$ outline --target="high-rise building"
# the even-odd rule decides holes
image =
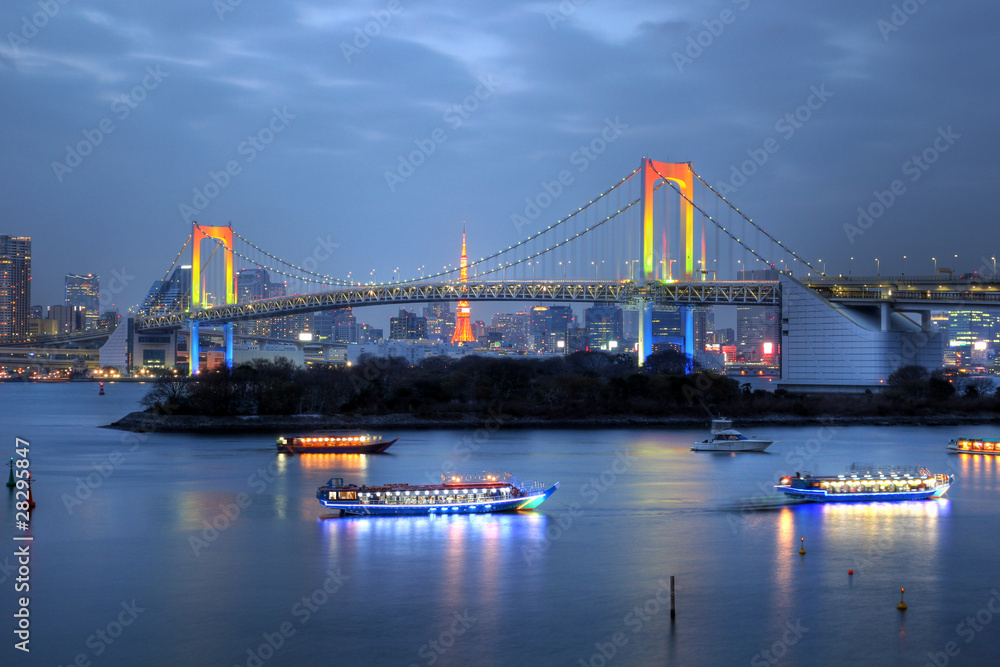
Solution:
[[[754,363],[766,361],[765,357],[777,353],[781,343],[780,314],[779,306],[737,306],[737,317],[736,338],[738,355],[744,358],[746,362]]]
[[[0,235],[0,343],[27,339],[28,333],[28,321],[31,310],[31,292],[30,288],[31,272],[31,237]]]
[[[68,273],[65,277],[65,305],[84,308],[85,330],[96,329],[100,318],[100,278],[92,274],[82,275]]]
[[[140,316],[144,316],[189,310],[191,304],[192,270],[189,264],[175,269],[166,281],[155,281],[146,296],[139,310]]]
[[[571,306],[540,306],[532,307],[531,316],[531,326],[532,348],[541,351],[555,351],[555,343],[561,340],[565,343],[568,328],[576,323]]]
[[[57,321],[58,333],[63,334],[69,334],[83,331],[86,325],[85,317],[86,309],[81,306],[60,305],[56,305],[50,306],[48,310],[48,319]]]
[[[424,307],[423,311],[423,315],[427,320],[427,335],[429,339],[434,340],[450,341],[454,333],[455,327],[455,313],[451,312],[450,305],[446,302],[434,303]]]
[[[427,335],[427,322],[426,318],[417,316],[414,312],[400,309],[398,317],[390,317],[390,339],[402,340],[413,339],[426,339]]]
[[[587,343],[585,344],[592,350],[608,349],[612,347],[622,346],[623,334],[623,312],[621,308],[612,304],[602,304],[596,303],[591,307],[584,310]]]
[[[492,320],[493,328],[502,334],[501,346],[508,349],[523,350],[531,349],[529,342],[531,318],[531,314],[526,312],[511,314],[494,314]]]

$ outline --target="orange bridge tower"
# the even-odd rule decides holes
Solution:
[[[470,305],[468,301],[463,300],[458,302],[456,318],[456,326],[451,341],[453,343],[461,343],[476,342],[471,328],[470,313]],[[462,251],[460,263],[460,283],[467,283],[467,261],[465,231],[463,227],[463,234]]]

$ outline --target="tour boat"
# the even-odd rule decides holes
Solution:
[[[711,438],[696,443],[690,450],[695,451],[738,452],[763,452],[772,444],[772,440],[759,439],[754,436],[749,438],[745,436],[737,430],[732,428],[732,421],[727,419],[712,419]]]
[[[960,453],[981,454],[995,455],[1000,454],[1000,440],[976,438],[958,438],[950,441],[947,448],[951,451]]]
[[[486,513],[516,510],[533,510],[556,491],[559,486],[558,482],[547,488],[539,482],[521,482],[511,474],[482,472],[469,474],[442,474],[442,483],[429,485],[387,484],[376,486],[345,485],[343,478],[332,478],[317,490],[317,498],[322,506],[339,511],[340,515],[439,515],[469,513]]]
[[[908,466],[904,467],[884,467],[851,465],[846,474],[834,476],[815,476],[797,473],[794,477],[783,477],[775,489],[793,498],[819,502],[896,501],[933,499],[943,497],[954,480],[954,475],[933,474],[925,468]]]
[[[287,454],[324,453],[382,453],[399,439],[386,440],[380,435],[372,435],[362,431],[318,431],[310,435],[289,437],[282,436],[277,439],[277,450]]]

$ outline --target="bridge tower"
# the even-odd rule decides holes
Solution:
[[[233,226],[202,226],[194,220],[192,231],[192,279],[191,312],[203,309],[201,252],[201,241],[211,238],[219,241],[223,247],[225,266],[226,305],[236,304],[236,293],[233,269]],[[191,318],[189,338],[189,373],[196,376],[199,372],[199,323]],[[231,369],[233,365],[233,322],[224,324],[225,350],[225,359],[227,366]]]
[[[694,263],[694,241],[693,190],[694,174],[690,163],[665,163],[643,158],[641,166],[642,174],[642,212],[643,228],[641,285],[655,280],[654,199],[655,184],[662,179],[673,181],[681,194],[681,241],[684,252],[682,280],[688,282],[695,280]],[[652,310],[650,302],[642,303],[639,321],[639,365],[644,364],[646,358],[652,351]],[[681,310],[684,335],[684,353],[693,356],[694,331],[692,314],[689,307],[682,306]]]
[[[457,303],[456,326],[451,340],[452,344],[457,343],[476,342],[471,328],[470,313],[471,311],[469,301],[462,300]],[[467,282],[467,268],[466,239],[465,231],[463,227],[463,233],[462,252],[460,262],[460,282],[463,284]]]

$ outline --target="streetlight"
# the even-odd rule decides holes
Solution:
[[[996,257],[994,256],[992,257],[991,257],[993,264],[993,278],[995,281],[996,277]]]
[[[934,262],[934,272],[935,278],[937,275],[937,261],[935,257],[932,257],[932,261]]]
[[[880,277],[880,266],[879,259],[877,258],[875,258],[876,263],[877,267],[877,277]]]
[[[634,271],[633,264],[641,260],[630,260],[629,262],[628,260],[629,270],[629,279],[633,281],[634,281]]]
[[[853,266],[854,256],[850,257],[849,272],[849,278],[852,274],[853,270]]]
[[[822,273],[825,277],[826,274],[825,261],[820,258],[818,261],[822,266]]]
[[[376,270],[372,269],[370,273],[373,277],[373,284],[377,284],[377,277]]]
[[[901,276],[905,276],[905,259],[908,257],[905,255],[902,256],[901,267]]]

